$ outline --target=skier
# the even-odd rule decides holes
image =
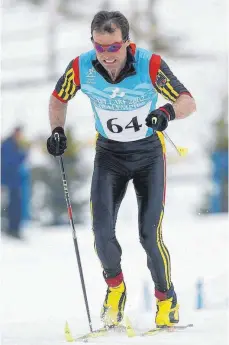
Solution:
[[[136,193],[138,204],[139,230],[140,241],[147,255],[147,264],[154,283],[157,308],[155,321],[157,327],[172,326],[179,321],[178,305],[177,298],[171,278],[170,256],[162,238],[162,221],[164,213],[166,179],[165,174],[165,146],[163,132],[171,121],[185,118],[195,111],[195,101],[189,92],[174,75],[164,60],[153,52],[140,48],[130,41],[128,20],[118,11],[100,11],[94,17],[91,24],[91,40],[93,49],[73,59],[69,64],[64,74],[58,81],[50,99],[49,116],[52,133],[47,142],[48,152],[54,156],[62,155],[67,147],[67,140],[64,129],[68,101],[80,90],[89,97],[94,114],[97,139],[91,190],[91,209],[96,251],[103,268],[103,274],[107,287],[101,314],[104,324],[110,326],[117,325],[122,321],[126,299],[126,289],[121,264],[121,249],[115,234],[115,227],[118,211],[129,181],[132,179]],[[156,108],[158,93],[162,94],[168,102],[162,107]],[[53,135],[58,131],[60,138],[58,146]]]

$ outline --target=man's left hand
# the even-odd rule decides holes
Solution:
[[[156,131],[163,131],[167,128],[168,124],[168,121],[174,120],[175,118],[175,113],[174,109],[172,105],[168,103],[162,107],[153,111],[147,116],[146,120],[146,124],[149,128],[150,127]]]

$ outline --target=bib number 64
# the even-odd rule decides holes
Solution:
[[[137,120],[137,116],[136,116],[131,119],[131,120],[124,128],[120,125],[114,122],[114,120],[116,120],[119,118],[113,118],[108,120],[107,123],[107,128],[113,133],[120,133],[125,129],[129,129],[133,128],[135,132],[139,131],[142,126],[142,124],[139,125]]]

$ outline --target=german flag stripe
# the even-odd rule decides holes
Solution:
[[[163,200],[163,206],[165,205],[165,201],[166,187],[166,146],[164,136],[162,132],[156,131],[158,132],[156,132],[162,146],[163,157],[164,167],[164,183]]]
[[[72,84],[72,91],[71,89],[70,94],[72,97],[71,98],[74,96],[77,90],[76,89],[76,85],[74,84]]]
[[[170,100],[170,99],[166,94],[166,93],[161,90],[160,89],[159,93],[162,94],[165,99]]]
[[[168,250],[165,245],[163,241],[162,234],[162,218],[163,212],[159,223],[160,225],[159,234],[159,238],[158,240],[160,244],[159,249],[160,247],[162,254],[163,252],[163,260],[165,265],[165,269],[167,273],[166,278],[166,282],[169,289],[171,285],[171,269],[170,256]],[[160,142],[162,146],[163,155],[164,167],[164,181],[163,200],[163,210],[165,205],[166,184],[166,147],[163,133],[161,132],[156,132],[159,138]]]
[[[70,88],[71,84],[70,85],[71,81],[73,84],[74,74],[73,68],[72,68],[68,70],[65,75],[65,79],[60,92],[59,91],[58,96],[63,98],[63,100],[67,100],[69,95],[68,92]],[[66,96],[62,97],[64,93],[66,94],[64,95]]]
[[[149,62],[149,72],[151,80],[157,92],[161,94],[164,98],[172,102],[175,102],[179,96],[183,93],[188,94],[191,96],[189,92],[184,86],[176,77],[172,72],[169,67],[161,57],[153,54]]]
[[[67,101],[65,101],[60,97],[59,97],[57,92],[55,89],[52,94],[52,95],[63,103],[67,103]]]
[[[65,88],[66,84],[67,84],[68,76],[73,73],[73,68],[69,69],[65,74],[65,80],[63,86],[62,84],[62,88]]]
[[[155,85],[156,90],[160,93],[167,99],[174,102],[176,101],[176,98],[180,95],[174,90],[175,89],[171,86],[170,81],[167,76],[163,73],[163,71],[159,69],[158,72],[161,75],[167,80],[166,84],[162,87],[158,86],[156,81]],[[175,96],[177,97],[174,97]]]
[[[71,97],[70,98],[71,94],[74,84],[74,75],[68,79],[70,80],[70,78],[72,78],[72,83],[71,81],[70,86],[68,92],[70,99]]]
[[[176,99],[171,93],[165,85],[163,88],[161,88],[162,93],[165,97],[166,95],[168,99],[174,102],[176,101]]]
[[[168,275],[168,281],[169,285],[168,285],[170,289],[171,283],[171,268],[170,255],[167,248],[164,243],[163,238],[162,240],[162,246],[164,251],[167,258]],[[162,226],[161,228],[161,235],[162,233]]]
[[[167,88],[171,91],[171,94],[172,92],[177,99],[179,97],[179,93],[176,91],[175,90],[169,82],[166,83]]]
[[[168,290],[170,287],[170,282],[169,278],[170,274],[170,267],[169,263],[168,258],[164,249],[164,245],[162,237],[162,229],[161,225],[163,217],[164,212],[162,209],[159,222],[157,229],[157,245],[161,255],[163,261],[165,272],[165,276],[166,286]]]
[[[74,74],[72,73],[67,79],[67,83],[65,91],[65,95],[63,99],[66,100],[68,100],[70,95],[69,92],[71,88],[71,86],[73,83]]]

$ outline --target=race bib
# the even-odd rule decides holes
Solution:
[[[111,111],[95,107],[95,110],[102,126],[104,132],[108,138],[114,140],[124,142],[138,140],[146,137],[146,134],[149,129],[145,124],[145,120],[150,111],[151,101],[145,105],[137,109],[129,111]],[[100,133],[99,127],[96,123],[96,128]]]

